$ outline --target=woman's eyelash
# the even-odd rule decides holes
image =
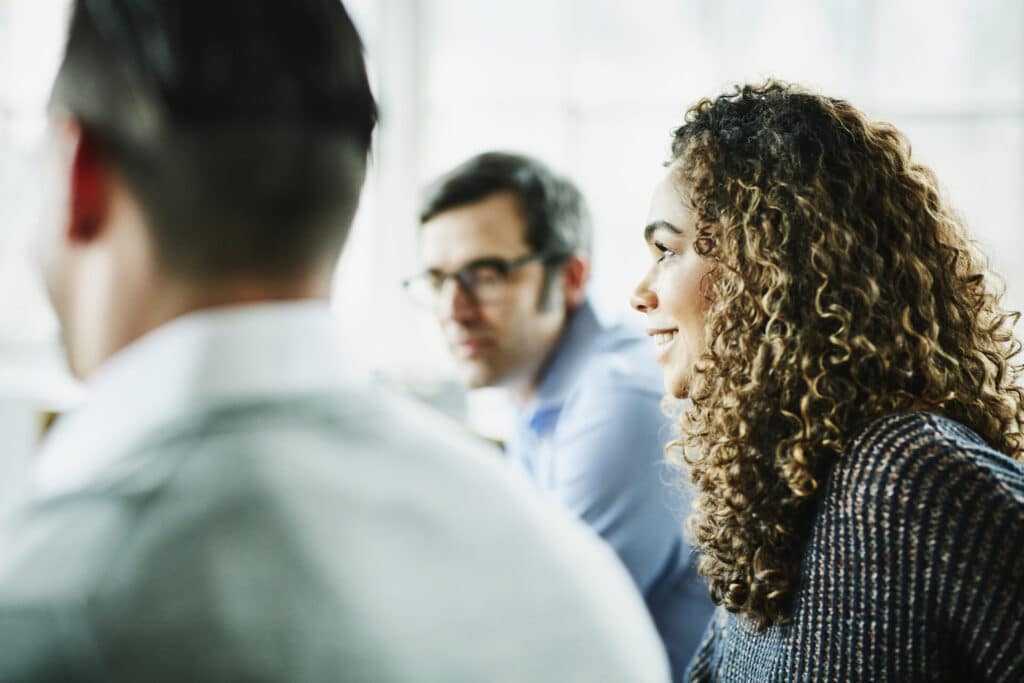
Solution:
[[[657,250],[661,252],[662,256],[657,260],[661,261],[667,257],[675,254],[675,252],[661,243],[656,241],[654,245]]]

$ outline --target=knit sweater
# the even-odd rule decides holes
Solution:
[[[790,621],[759,633],[749,619],[718,609],[690,666],[689,681],[959,681],[1024,682],[1024,467],[987,446],[977,435],[956,421],[920,412],[883,417],[857,433],[830,473],[819,500],[801,566],[801,577]]]

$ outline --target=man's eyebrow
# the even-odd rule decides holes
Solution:
[[[659,220],[648,224],[645,228],[644,235],[645,241],[650,242],[654,233],[660,229],[665,229],[677,234],[682,234],[682,231],[673,225],[663,220]]]
[[[460,266],[455,272],[470,268],[474,268],[480,266],[500,266],[508,263],[511,259],[507,259],[497,256],[485,256],[468,261]],[[433,275],[442,275],[446,272],[437,267],[430,267],[425,271]]]

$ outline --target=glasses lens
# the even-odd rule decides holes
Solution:
[[[472,264],[451,275],[446,275],[435,272],[427,272],[406,280],[403,284],[409,296],[418,304],[426,306],[435,306],[442,296],[448,280],[452,280],[451,286],[458,286],[464,295],[468,295],[477,303],[488,303],[500,299],[504,294],[507,282],[508,269],[503,262]]]
[[[504,291],[507,278],[505,270],[494,264],[476,264],[461,271],[458,278],[463,285],[474,297],[479,303],[487,303],[500,298]]]

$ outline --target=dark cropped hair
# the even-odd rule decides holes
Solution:
[[[551,253],[553,262],[577,252],[589,253],[591,248],[591,219],[585,200],[576,186],[566,178],[557,175],[538,160],[519,154],[491,151],[472,157],[435,181],[427,189],[420,213],[420,223],[425,223],[442,212],[477,202],[499,192],[510,192],[517,198],[522,209],[526,226],[525,242],[536,252]]]
[[[170,271],[190,276],[214,278],[234,274],[296,275],[341,249],[357,204],[377,110],[368,82],[360,39],[340,0],[75,0],[65,53],[51,97],[51,106],[70,112],[98,142],[102,153],[122,177],[143,208],[162,265]]]
[[[712,261],[704,353],[694,366],[690,390],[693,407],[682,417],[682,444],[699,497],[689,524],[701,553],[699,569],[709,580],[714,601],[764,627],[787,621],[800,578],[800,563],[816,505],[829,472],[858,428],[886,414],[914,410],[936,411],[966,425],[1007,456],[1024,462],[1024,394],[1021,389],[1020,344],[1012,332],[1018,316],[1001,306],[1002,287],[968,237],[964,224],[942,195],[933,172],[913,159],[907,139],[891,125],[871,120],[850,103],[771,80],[697,102],[674,133],[672,170],[696,217],[694,250]]]

